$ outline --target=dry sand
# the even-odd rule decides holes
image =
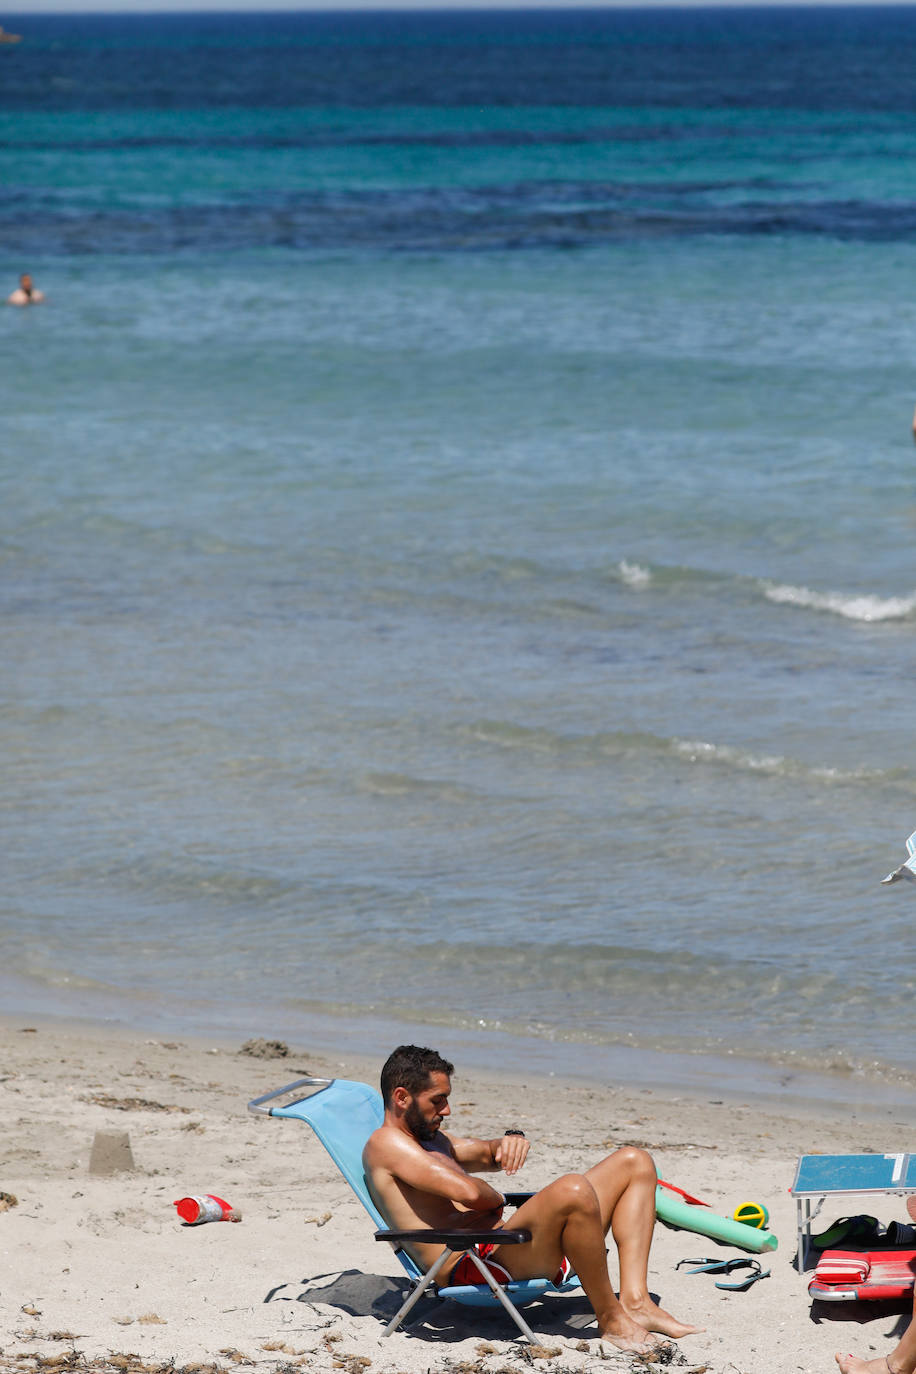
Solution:
[[[501,1314],[478,1314],[430,1299],[412,1330],[381,1341],[382,1322],[404,1285],[391,1249],[374,1242],[369,1221],[306,1126],[247,1115],[247,1100],[304,1074],[376,1080],[379,1064],[291,1049],[286,1058],[254,1058],[233,1044],[176,1042],[101,1028],[7,1020],[0,1080],[3,1142],[0,1190],[17,1201],[0,1212],[0,1369],[83,1368],[134,1370],[196,1366],[380,1374],[521,1374],[533,1366],[557,1372],[646,1368],[590,1338],[590,1312],[580,1294],[526,1310],[546,1352],[533,1357]],[[621,1142],[639,1143],[652,1150],[661,1175],[728,1213],[748,1198],[766,1203],[781,1248],[762,1260],[772,1275],[743,1293],[723,1293],[708,1275],[687,1276],[674,1267],[684,1257],[739,1254],[702,1237],[657,1227],[649,1283],[665,1308],[708,1329],[679,1343],[672,1362],[686,1373],[789,1374],[832,1370],[835,1349],[885,1354],[906,1323],[907,1304],[812,1309],[804,1280],[793,1268],[795,1212],[788,1190],[799,1153],[909,1149],[908,1129],[888,1118],[834,1120],[642,1090],[458,1072],[452,1097],[455,1133],[490,1137],[512,1123],[524,1128],[534,1144],[528,1165],[512,1186],[537,1187],[564,1172],[586,1167]],[[242,1212],[242,1222],[182,1226],[172,1204],[181,1195],[216,1193]],[[906,1213],[889,1197],[867,1207],[885,1222]]]

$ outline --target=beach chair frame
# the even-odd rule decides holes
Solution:
[[[501,1286],[472,1247],[493,1239],[493,1231],[395,1230],[388,1227],[370,1195],[361,1163],[362,1150],[370,1134],[383,1122],[384,1110],[380,1094],[371,1086],[350,1080],[303,1077],[248,1102],[248,1109],[252,1114],[299,1120],[310,1126],[376,1225],[375,1240],[389,1243],[411,1282],[401,1307],[382,1332],[388,1337],[400,1326],[426,1292],[443,1299],[479,1307],[501,1306],[527,1341],[536,1345],[538,1340],[518,1309],[551,1293],[575,1291],[582,1285],[572,1274],[561,1286],[547,1279],[518,1280]],[[455,1254],[467,1255],[481,1274],[481,1284],[435,1288],[435,1279],[448,1257]],[[445,1248],[425,1273],[404,1246],[416,1241],[441,1243]],[[499,1244],[521,1244],[531,1240],[531,1232],[520,1228],[499,1230]],[[529,1192],[505,1193],[507,1205],[518,1206],[533,1194]],[[305,1088],[314,1090],[281,1105],[278,1101]]]

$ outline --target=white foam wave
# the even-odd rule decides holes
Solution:
[[[776,755],[755,755],[727,745],[718,745],[708,741],[674,739],[671,745],[676,754],[694,763],[707,762],[721,762],[755,771],[777,773],[790,770],[793,765],[783,757]]]
[[[829,612],[853,620],[865,622],[875,622],[904,618],[916,611],[916,593],[906,597],[895,597],[883,598],[872,595],[857,595],[835,592],[816,592],[808,588],[784,584],[763,583],[765,597],[776,603]]]
[[[618,566],[618,571],[623,582],[634,588],[643,588],[649,585],[651,581],[651,574],[648,569],[638,564],[632,563],[622,559]]]
[[[675,755],[693,764],[723,764],[741,770],[781,776],[801,776],[828,783],[844,784],[880,781],[888,776],[885,772],[869,768],[843,769],[826,765],[809,765],[797,759],[780,755],[757,754],[729,745],[700,740],[672,738],[668,745]]]

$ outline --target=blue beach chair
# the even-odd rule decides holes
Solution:
[[[303,1078],[248,1102],[251,1113],[303,1121],[312,1128],[376,1225],[375,1240],[389,1242],[412,1283],[402,1306],[385,1328],[385,1337],[396,1330],[428,1289],[442,1298],[473,1306],[493,1308],[500,1303],[524,1337],[534,1345],[538,1341],[517,1308],[541,1299],[548,1293],[570,1292],[581,1287],[575,1275],[558,1286],[548,1279],[519,1280],[501,1286],[471,1247],[493,1239],[493,1231],[396,1231],[388,1228],[368,1190],[362,1166],[362,1151],[371,1133],[382,1124],[384,1112],[380,1092],[366,1084],[340,1079]],[[434,1288],[435,1277],[450,1254],[467,1254],[481,1273],[481,1284]],[[412,1241],[437,1242],[446,1247],[425,1274],[404,1246]],[[531,1239],[530,1231],[500,1230],[500,1244],[525,1243]],[[315,1092],[282,1105],[268,1106],[272,1101],[296,1092],[306,1086]],[[518,1206],[532,1194],[511,1192],[505,1196],[509,1205]]]

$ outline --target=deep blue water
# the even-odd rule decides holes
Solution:
[[[666,8],[388,12],[11,16],[5,28],[27,31],[27,41],[4,66],[4,105],[19,110],[189,109],[240,105],[276,109],[300,105],[371,109],[418,105],[435,108],[548,106],[728,109],[901,112],[915,108],[911,58],[916,32],[916,10],[908,6]]]

